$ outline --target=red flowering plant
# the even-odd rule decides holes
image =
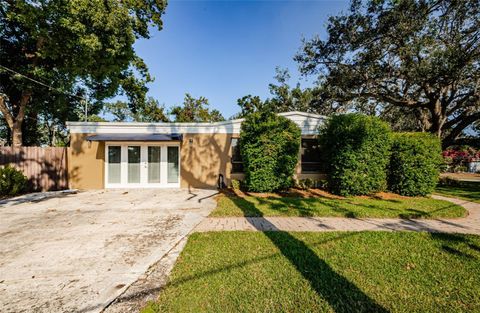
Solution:
[[[468,163],[476,161],[480,161],[480,150],[476,150],[475,148],[467,146],[455,146],[443,151],[442,155],[447,166],[447,171],[452,172],[459,172],[466,171]]]

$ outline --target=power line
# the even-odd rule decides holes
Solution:
[[[64,91],[60,89],[47,84],[37,80],[29,77],[14,70],[4,66],[0,64],[0,67],[12,73],[14,73],[23,77],[24,78],[43,86],[57,91],[57,92],[72,96],[86,101],[86,99],[82,97],[72,93]]]
[[[85,113],[84,111],[85,117],[86,122],[87,120],[88,111],[87,106],[87,100],[84,98],[75,94],[68,92],[65,91],[47,84],[37,80],[29,77],[12,69],[11,69],[0,64],[0,67],[9,72],[13,73],[33,82],[49,89],[50,90],[54,90],[60,93],[62,93],[80,99],[83,103],[84,101],[85,109]]]

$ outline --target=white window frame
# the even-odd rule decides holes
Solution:
[[[179,142],[137,142],[119,141],[117,142],[105,142],[104,173],[104,185],[106,189],[117,188],[179,188],[181,179],[181,151]],[[108,148],[111,146],[121,146],[121,183],[108,183]],[[160,183],[148,183],[148,146],[161,146]],[[140,183],[128,183],[128,146],[140,146],[140,154],[141,158],[140,163]],[[167,181],[168,159],[167,150],[169,146],[173,146],[178,147],[178,165],[179,169],[178,174],[178,183],[168,183]]]

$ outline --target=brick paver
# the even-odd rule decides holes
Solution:
[[[468,212],[468,216],[463,218],[435,219],[364,218],[345,218],[323,217],[212,217],[205,219],[194,230],[198,232],[215,231],[311,231],[315,232],[330,231],[415,231],[480,234],[480,204],[463,200],[434,195],[433,198],[444,200],[463,206]]]

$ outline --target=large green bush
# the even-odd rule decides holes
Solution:
[[[433,192],[438,181],[440,166],[442,162],[441,151],[441,143],[439,139],[432,134],[422,133],[398,133],[393,136],[392,152],[389,170],[388,184],[390,190],[396,193],[407,196],[423,196]]]
[[[320,143],[325,156],[329,189],[332,193],[345,196],[371,194],[385,189],[387,184],[386,172],[389,159],[391,140],[391,131],[389,126],[378,118],[359,114],[346,114],[330,117],[320,130],[319,135]]]
[[[0,166],[0,196],[14,196],[19,194],[25,190],[27,183],[27,179],[25,175],[20,171],[8,165],[2,168]]]
[[[298,126],[293,122],[285,117],[279,116],[272,112],[260,111],[248,115],[242,123],[240,137],[240,145],[241,153],[244,165],[245,177],[245,186],[249,191],[262,192],[270,192],[288,188],[293,185],[293,174],[298,161],[299,150],[301,138],[301,132]]]

